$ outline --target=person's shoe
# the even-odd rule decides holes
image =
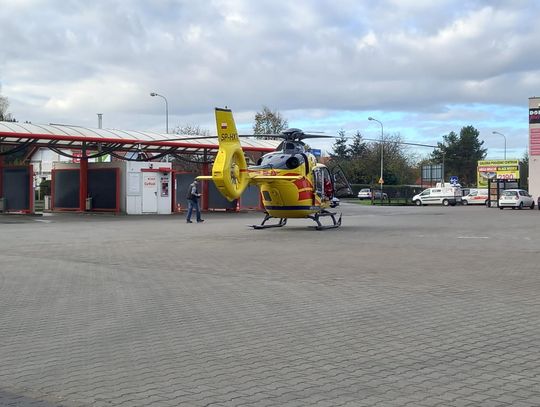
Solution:
[[[187,220],[186,223],[194,223],[190,220]]]
[[[197,220],[197,224],[198,223],[204,222],[204,219],[199,219],[201,220]]]

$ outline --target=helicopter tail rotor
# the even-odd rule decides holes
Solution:
[[[218,137],[219,139],[219,149],[212,170],[212,179],[220,192],[230,201],[239,198],[242,193],[249,184],[249,179],[246,160],[241,146],[231,109],[226,109],[216,108],[215,111]]]

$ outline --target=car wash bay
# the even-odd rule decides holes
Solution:
[[[182,209],[185,201],[183,191],[195,176],[209,174],[210,157],[216,154],[218,148],[217,139],[194,140],[189,137],[170,139],[171,135],[145,132],[85,128],[76,126],[23,124],[0,121],[0,212],[34,213],[34,168],[28,164],[39,149],[46,148],[60,155],[68,157],[72,162],[54,162],[51,174],[51,192],[47,202],[48,209],[58,211],[98,211],[123,212],[129,214],[150,213],[167,214]],[[254,188],[248,190],[238,202],[226,202],[217,191],[212,183],[202,183],[203,197],[201,204],[203,209],[224,209],[259,208],[258,190]],[[163,162],[166,156],[174,157],[181,154],[204,157],[203,163],[199,165],[197,172],[186,172],[173,169],[171,163]],[[243,147],[244,151],[262,153],[272,151],[275,147],[270,140],[245,140]],[[94,162],[98,158],[107,155],[111,156],[111,162]]]

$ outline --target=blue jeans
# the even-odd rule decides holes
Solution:
[[[201,220],[201,215],[198,200],[194,200],[188,199],[188,210],[186,220],[189,221],[191,220],[191,217],[192,213],[194,207],[196,211],[196,220],[199,221]]]

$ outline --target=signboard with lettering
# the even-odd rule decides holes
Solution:
[[[519,180],[520,176],[519,165],[519,160],[484,160],[478,161],[477,174],[477,184],[478,188],[488,188],[489,181],[490,179],[511,180]]]
[[[531,124],[540,123],[540,108],[530,108],[529,111],[529,123]]]
[[[80,163],[81,161],[82,155],[82,151],[80,150],[71,150],[73,158],[72,157],[72,162],[75,163]]]

